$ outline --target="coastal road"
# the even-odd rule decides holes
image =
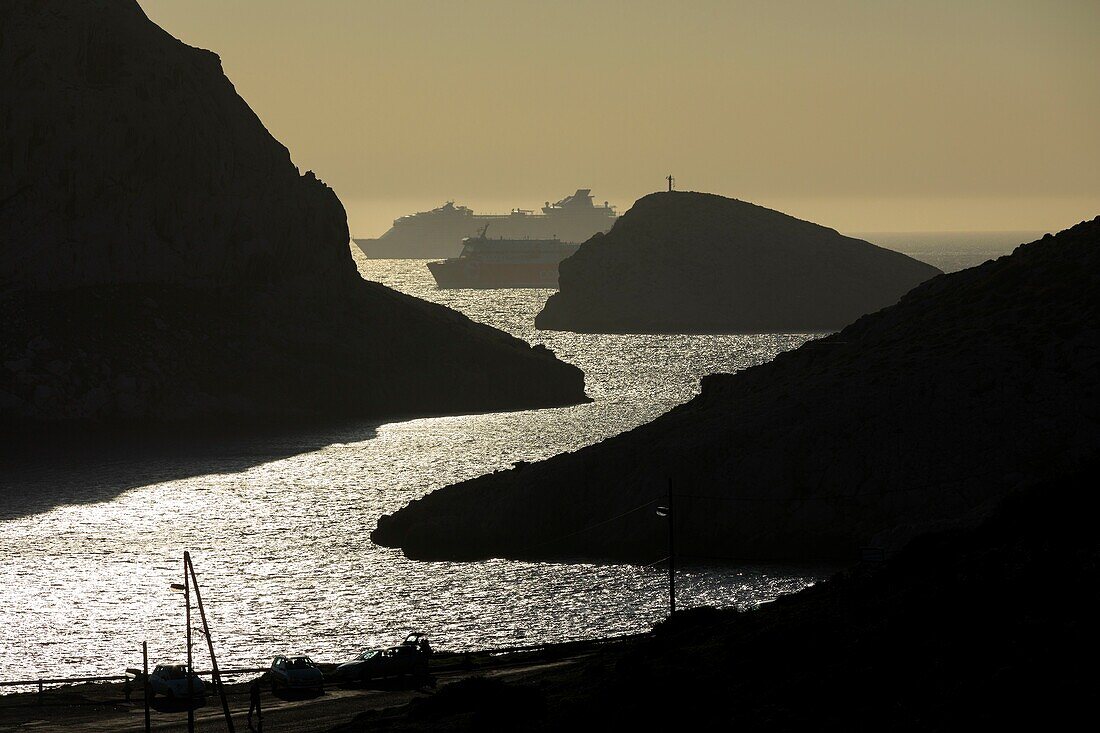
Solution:
[[[0,730],[48,731],[61,730],[83,733],[112,733],[116,731],[143,731],[144,713],[139,694],[134,696],[134,705],[121,704],[118,685],[84,685],[48,693],[42,705],[37,704],[34,695],[24,695],[0,698]],[[332,688],[322,696],[293,699],[276,698],[265,688],[261,698],[265,733],[278,733],[282,731],[327,731],[350,720],[359,713],[405,705],[414,699],[432,694],[432,688],[402,689],[400,684],[367,688]],[[574,664],[591,654],[591,650],[548,661],[544,659],[511,662],[505,658],[470,671],[450,671],[436,674],[436,689],[464,678],[477,675],[507,679],[523,677]],[[227,731],[218,695],[209,695],[205,706],[196,711],[196,731]],[[237,733],[247,732],[248,684],[226,685],[231,713]],[[186,712],[152,710],[151,729],[163,733],[186,732]]]

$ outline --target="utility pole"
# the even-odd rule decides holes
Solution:
[[[150,733],[151,729],[149,686],[149,676],[148,659],[147,642],[143,641],[142,647],[143,655],[143,668],[144,726],[145,733]]]
[[[229,733],[235,733],[235,730],[217,663],[212,640],[203,605],[199,585],[189,553],[185,552],[185,563],[193,581],[196,595],[196,600],[203,626],[204,633],[208,642],[208,649],[210,654],[212,670],[212,680],[218,690],[223,709],[224,715]]]
[[[188,690],[187,703],[187,719],[188,733],[194,733],[194,711],[193,668],[192,651],[191,628],[190,585],[188,574],[189,554],[185,550],[183,566],[185,609],[187,669],[187,686]]]
[[[668,523],[668,558],[669,580],[669,617],[671,618],[675,613],[675,556],[674,533],[674,523],[675,517],[673,503],[672,482],[669,478],[668,483],[667,505],[657,507],[656,513],[660,516],[666,518]]]
[[[668,562],[669,574],[669,600],[670,618],[675,615],[676,607],[675,580],[675,555],[674,534],[675,512],[674,514],[672,482],[669,478],[668,489],[668,530],[669,558]]]

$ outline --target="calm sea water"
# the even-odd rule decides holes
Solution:
[[[354,251],[364,276],[455,309],[547,348],[585,370],[591,404],[560,409],[351,424],[239,439],[142,446],[116,445],[83,455],[60,455],[4,468],[0,490],[0,679],[113,673],[140,664],[140,641],[148,640],[152,662],[183,659],[183,601],[168,585],[179,580],[181,551],[193,554],[222,666],[264,665],[276,653],[306,653],[326,662],[343,659],[364,646],[394,643],[412,628],[430,632],[437,648],[457,650],[628,633],[647,629],[667,612],[664,569],[626,565],[525,563],[500,560],[473,563],[413,562],[368,540],[379,516],[446,484],[581,447],[644,423],[694,395],[701,375],[749,367],[804,342],[806,334],[742,336],[621,336],[536,332],[532,321],[550,290],[437,291],[422,260],[366,261]],[[678,582],[680,603],[749,607],[803,587],[824,575],[822,567],[687,565]],[[1010,246],[953,252],[946,240],[927,261],[942,266],[1006,252]]]
[[[1044,232],[1032,230],[1028,231],[958,232],[866,232],[852,235],[885,247],[896,250],[933,265],[946,272],[952,272],[967,268],[1009,253],[1020,244],[1035,241],[1043,236]]]

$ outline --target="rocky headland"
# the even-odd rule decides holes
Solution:
[[[1074,468],[1100,448],[1100,217],[1017,248],[1012,254],[960,272],[934,278],[909,292],[898,304],[862,318],[840,331],[743,372],[704,378],[699,396],[648,424],[585,449],[441,489],[380,520],[373,539],[417,558],[605,558],[649,562],[666,555],[666,521],[653,513],[673,493],[678,553],[686,557],[793,559],[854,558],[859,547],[899,548],[915,535],[935,529],[973,524],[1019,487]]]
[[[689,192],[662,192],[643,197],[605,234],[596,234],[559,265],[559,291],[551,296],[535,322],[540,329],[604,333],[707,333],[824,332],[839,329],[859,317],[892,304],[913,287],[941,273],[938,269],[902,254],[757,205],[712,194]]]
[[[551,663],[568,653],[548,648],[543,668],[509,678],[490,669],[484,678],[454,683],[437,694],[397,707],[363,713],[335,731],[519,730],[552,731],[586,729],[791,731],[1037,729],[1072,729],[1092,708],[1092,653],[1099,643],[1095,619],[1100,607],[1096,586],[1100,544],[1093,528],[1097,502],[1093,485],[1100,466],[1094,459],[1073,472],[1024,486],[975,528],[933,532],[915,539],[888,562],[862,562],[815,586],[747,611],[689,608],[660,623],[648,637],[609,644],[583,658]]]
[[[335,193],[310,172],[302,174],[225,77],[216,54],[183,44],[150,21],[134,0],[9,2],[0,6],[0,297],[0,418],[7,425],[290,418],[338,415],[375,416],[511,409],[575,403],[584,400],[582,372],[553,358],[552,354],[453,312],[362,280],[351,257],[346,214]]]

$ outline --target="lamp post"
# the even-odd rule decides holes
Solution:
[[[170,589],[183,592],[185,600],[185,627],[186,649],[187,701],[187,727],[188,733],[194,733],[193,678],[193,671],[191,626],[190,585],[188,575],[188,555],[185,551],[183,566],[183,584],[173,583]]]
[[[144,727],[145,733],[150,733],[151,729],[150,708],[150,702],[149,693],[150,689],[149,678],[147,641],[142,641],[143,665],[143,687],[144,709]]]
[[[198,581],[188,552],[184,552],[185,565],[193,581],[197,604],[203,626],[203,633],[206,638],[211,661],[212,675],[212,681],[218,691],[227,727],[229,733],[236,733],[227,700],[214,649],[213,642],[206,616]]]
[[[193,580],[198,608],[203,626],[203,632],[207,640],[212,669],[212,681],[219,694],[228,731],[234,733],[235,730],[218,666],[212,639],[207,621],[197,578],[189,553],[185,551],[183,555],[184,584],[171,583],[172,590],[181,591],[185,594],[186,616],[187,672],[188,698],[188,732],[193,733],[194,729],[193,683],[191,625],[190,588]]]
[[[672,483],[670,478],[668,485],[667,505],[657,507],[656,514],[667,519],[668,527],[668,554],[669,590],[669,615],[670,619],[675,613],[676,608],[675,589],[675,565],[674,524]]]

